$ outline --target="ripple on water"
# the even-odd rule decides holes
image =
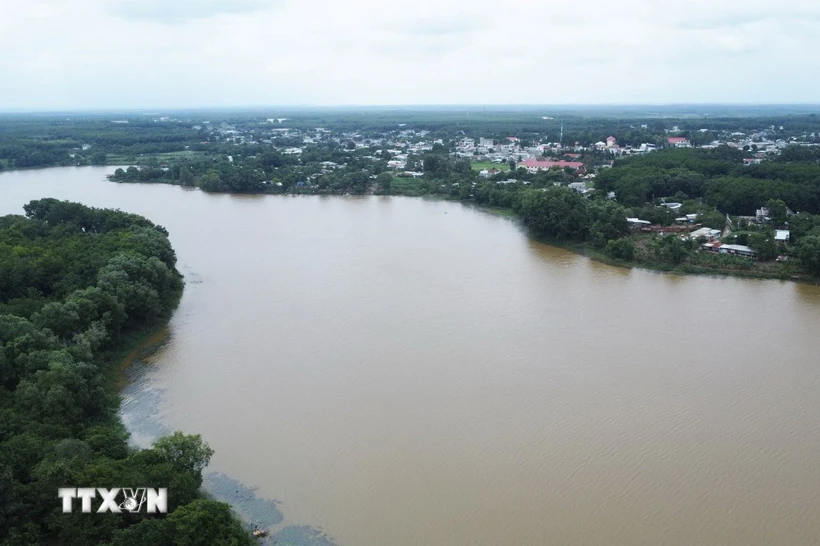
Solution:
[[[159,409],[165,390],[154,385],[151,376],[152,366],[136,358],[125,372],[127,382],[121,393],[120,417],[131,434],[129,441],[135,447],[148,448],[158,439],[173,432],[162,423]],[[229,503],[250,530],[256,528],[272,531],[274,527],[282,523],[283,515],[278,506],[280,501],[262,498],[256,496],[256,489],[240,482],[223,473],[212,472],[205,475],[203,479],[203,489],[216,500]],[[262,545],[295,546],[336,546],[331,538],[320,530],[309,526],[288,526],[257,542]]]
[[[247,522],[253,526],[264,529],[268,529],[282,522],[283,516],[278,507],[279,501],[261,498],[256,495],[256,489],[240,482],[223,473],[211,472],[204,476],[203,485],[210,495],[217,500],[229,503],[238,514]]]
[[[150,447],[158,438],[170,434],[171,430],[161,422],[159,410],[160,402],[163,396],[164,390],[151,384],[149,371],[151,367],[143,361],[135,359],[125,372],[126,378],[126,385],[121,392],[121,402],[119,413],[122,420],[130,434],[129,443],[135,447],[144,448]]]
[[[305,526],[289,526],[284,528],[271,537],[269,544],[274,544],[278,546],[335,546],[336,544],[333,539],[321,531],[311,527]]]

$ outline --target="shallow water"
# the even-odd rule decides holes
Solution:
[[[174,429],[201,433],[216,451],[211,468],[250,488],[259,499],[274,499],[288,530],[314,525],[343,545],[460,544],[817,544],[820,540],[820,288],[783,282],[669,275],[610,267],[530,239],[513,222],[455,203],[407,198],[340,198],[212,195],[171,186],[114,184],[103,180],[104,167],[4,173],[0,177],[0,213],[17,212],[28,199],[51,196],[140,213],[168,228],[188,285],[164,345],[134,372],[136,379],[125,392],[124,418],[137,439]]]

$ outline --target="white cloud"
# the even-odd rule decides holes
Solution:
[[[369,0],[174,0],[0,0],[0,45],[7,53],[0,58],[0,110],[19,109],[196,107],[290,104],[347,104],[771,102],[818,102],[814,90],[820,82],[814,55],[820,45],[820,2],[805,0],[777,3],[754,0],[623,0],[616,2],[601,0],[418,0],[410,4]]]
[[[178,23],[194,19],[207,18],[226,13],[251,13],[275,6],[275,2],[268,0],[175,0],[171,1],[157,0],[120,0],[107,3],[111,13],[127,19],[145,19],[152,20],[162,23]]]

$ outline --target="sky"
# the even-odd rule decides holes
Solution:
[[[414,0],[407,2],[364,0],[0,0],[0,111],[23,110],[193,108],[292,105],[567,104],[820,103],[820,0]]]

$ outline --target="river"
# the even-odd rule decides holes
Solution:
[[[710,544],[818,544],[820,532],[820,288],[787,282],[676,275],[611,267],[528,238],[514,222],[458,203],[412,198],[214,195],[173,186],[109,183],[103,177],[112,168],[59,168],[0,174],[0,213],[21,213],[24,202],[51,196],[141,214],[168,228],[188,285],[163,345],[144,365],[125,402],[150,404],[152,417],[164,428],[202,434],[216,451],[210,468],[255,489],[258,496],[277,500],[286,524],[319,526],[343,546],[363,545]],[[139,440],[140,420],[124,408],[126,421]]]

